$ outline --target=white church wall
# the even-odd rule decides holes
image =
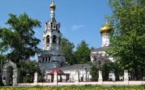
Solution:
[[[90,80],[91,78],[91,76],[89,72],[87,72],[83,69],[79,69],[79,80],[82,81],[86,81],[86,79]],[[63,70],[64,73],[69,73],[70,75],[69,79],[70,77],[70,81],[74,81],[75,79],[76,70]]]

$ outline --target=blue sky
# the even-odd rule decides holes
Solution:
[[[99,31],[102,26],[106,21],[105,16],[107,15],[111,15],[112,12],[110,6],[109,8],[108,1],[110,0],[54,0],[54,1],[56,5],[56,20],[61,23],[61,31],[64,37],[70,40],[69,41],[73,42],[75,46],[81,42],[83,40],[85,40],[89,45],[89,47],[94,47],[96,48],[101,46],[101,36]],[[10,13],[18,15],[23,14],[24,12],[28,14],[30,18],[37,19],[41,22],[41,26],[43,27],[35,29],[36,34],[34,35],[37,37],[42,40],[42,34],[44,30],[45,24],[49,19],[50,17],[50,10],[49,5],[51,4],[52,0],[12,0],[14,1],[8,0],[0,0],[0,27],[4,27],[6,26],[5,23],[8,19],[9,18],[8,14]],[[39,46],[41,49],[43,43],[41,42]]]

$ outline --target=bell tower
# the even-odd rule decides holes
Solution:
[[[55,16],[56,4],[55,6],[54,1],[52,1],[52,3],[50,5],[50,18],[45,24],[45,29],[43,33],[43,50],[40,50],[39,54],[38,52],[38,61],[40,65],[41,67],[42,65],[42,71],[45,70],[49,69],[50,68],[54,68],[59,67],[64,65],[65,61],[65,57],[62,52],[61,49],[61,39],[62,35],[60,31],[60,23],[56,21]]]
[[[43,34],[43,50],[60,50],[60,45],[61,35],[62,37],[60,30],[60,23],[56,21],[55,17],[55,13],[56,5],[55,6],[54,2],[53,0],[50,6],[50,19],[47,23],[46,21],[45,28],[45,30]]]

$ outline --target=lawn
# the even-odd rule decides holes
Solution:
[[[49,87],[46,86],[42,87],[42,86],[28,87],[0,87],[0,90],[145,90],[145,85],[137,86],[98,86],[86,85],[84,86],[50,86],[52,87],[48,86]]]

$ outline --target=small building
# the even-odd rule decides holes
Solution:
[[[58,81],[69,82],[74,82],[75,78],[76,71],[79,71],[79,81],[90,81],[91,80],[91,76],[89,71],[90,67],[90,65],[88,64],[77,64],[69,66],[65,66],[58,68],[50,69],[46,70],[45,75],[45,77],[48,77],[44,79],[48,82],[52,81],[52,78],[51,73],[53,76],[53,74],[55,70],[58,74]]]

